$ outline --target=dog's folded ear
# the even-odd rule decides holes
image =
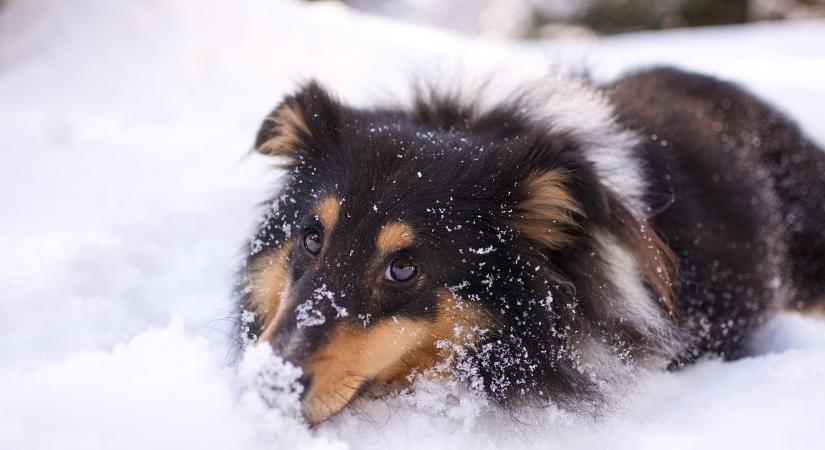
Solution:
[[[314,80],[305,84],[295,93],[285,98],[264,120],[257,134],[254,150],[265,155],[285,157],[290,163],[300,157],[308,157],[322,149],[334,144],[337,140],[337,131],[343,106]]]
[[[519,199],[514,210],[513,226],[525,237],[547,248],[554,249],[562,248],[570,243],[571,238],[570,231],[579,227],[577,220],[582,216],[583,212],[569,187],[570,175],[561,169],[530,172],[519,184],[516,193]]]

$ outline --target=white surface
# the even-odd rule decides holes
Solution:
[[[268,411],[250,391],[256,381],[224,365],[230,284],[255,215],[255,206],[275,181],[263,157],[244,158],[261,118],[296,81],[314,75],[356,103],[398,92],[415,73],[453,66],[460,57],[465,72],[476,73],[480,67],[506,68],[505,76],[534,75],[551,63],[590,69],[602,80],[639,65],[672,63],[740,81],[796,117],[816,140],[825,141],[821,104],[825,103],[825,23],[767,24],[755,26],[639,34],[565,46],[469,40],[446,33],[349,13],[331,6],[311,8],[296,2],[203,0],[199,1],[10,0],[0,16],[0,386],[0,449],[345,448],[551,448],[822,448],[821,426],[825,413],[825,321],[788,315],[772,320],[753,341],[756,356],[734,362],[704,361],[681,372],[642,374],[602,418],[578,418],[556,410],[522,412],[519,422],[500,417],[469,396],[449,401],[445,386],[423,385],[417,394],[359,405],[373,420],[347,415],[312,432],[277,411]]]

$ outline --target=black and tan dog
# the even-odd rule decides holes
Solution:
[[[554,403],[569,407],[598,404],[602,396],[599,386],[620,368],[637,365],[674,368],[708,353],[733,358],[743,353],[743,339],[770,314],[787,305],[801,307],[825,296],[825,156],[784,117],[738,87],[710,78],[664,68],[635,73],[603,88],[575,78],[549,77],[494,99],[490,90],[468,101],[453,92],[420,91],[410,107],[358,109],[343,104],[314,82],[284,100],[265,121],[257,136],[257,151],[278,157],[286,172],[255,235],[239,286],[239,307],[255,314],[246,332],[303,369],[303,412],[310,422],[320,422],[344,407],[370,383],[408,383],[413,373],[450,373],[505,405]]]

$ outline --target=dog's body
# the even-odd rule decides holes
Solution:
[[[406,383],[414,373],[451,373],[504,404],[553,402],[571,407],[600,400],[599,384],[627,365],[675,367],[709,353],[731,358],[742,354],[743,339],[764,319],[783,306],[809,304],[825,296],[825,155],[778,113],[733,85],[669,69],[656,69],[629,76],[599,90],[583,80],[552,77],[482,107],[452,94],[425,93],[407,108],[356,109],[344,106],[313,82],[276,108],[261,128],[256,145],[259,152],[282,157],[287,174],[256,234],[239,288],[241,308],[255,314],[246,332],[255,340],[266,342],[304,370],[304,414],[314,423],[341,409],[369,382]]]

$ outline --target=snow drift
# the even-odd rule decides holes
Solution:
[[[785,314],[766,324],[752,342],[753,356],[732,363],[708,359],[677,373],[643,373],[622,392],[615,407],[598,417],[578,417],[555,409],[518,411],[506,416],[455,384],[423,383],[415,391],[387,399],[359,401],[354,409],[315,430],[306,429],[288,408],[272,408],[263,385],[286,382],[276,359],[258,351],[237,368],[225,364],[232,356],[230,286],[256,211],[256,204],[276,181],[267,160],[245,156],[261,117],[299,80],[316,76],[350,101],[361,102],[399,92],[420,70],[460,65],[468,72],[505,68],[509,77],[538,73],[551,65],[590,70],[597,79],[608,79],[636,66],[668,63],[740,81],[797,118],[808,134],[825,143],[820,105],[825,101],[825,22],[805,22],[629,35],[594,41],[559,44],[477,40],[353,13],[331,5],[312,6],[290,1],[223,2],[219,0],[150,2],[11,0],[0,13],[0,280],[0,449],[182,448],[544,448],[821,448],[821,423],[825,413],[825,320]]]

